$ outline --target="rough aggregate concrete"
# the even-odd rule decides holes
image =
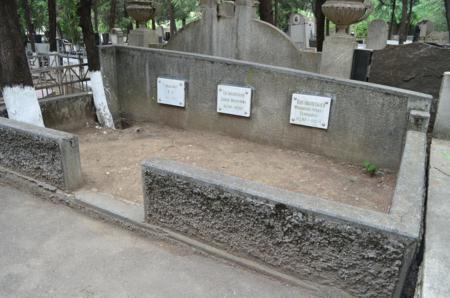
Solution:
[[[61,189],[69,189],[74,188],[80,184],[81,180],[81,171],[78,144],[78,137],[72,135],[49,129],[34,126],[3,118],[0,118],[0,166],[5,168],[50,184]]]
[[[211,243],[232,253],[245,255],[268,264],[304,279],[320,280],[323,284],[337,287],[355,296],[366,297],[389,297],[393,296],[400,278],[404,260],[412,243],[411,239],[340,220],[254,195],[200,180],[188,175],[180,175],[164,169],[164,163],[153,166],[152,162],[146,162],[143,167],[145,217],[148,222],[164,226]],[[186,173],[194,172],[191,167]]]

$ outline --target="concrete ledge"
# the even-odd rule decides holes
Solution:
[[[45,127],[60,130],[72,130],[85,127],[87,122],[95,121],[95,109],[91,92],[82,92],[84,93],[79,93],[47,98],[38,100],[39,102],[43,116]],[[6,107],[0,105],[0,117],[7,118],[7,114]]]
[[[173,162],[159,159],[144,162],[142,170],[144,188],[145,218],[148,223],[160,225],[214,245],[231,253],[253,259],[301,279],[319,280],[324,284],[337,287],[354,296],[377,297],[399,296],[420,237],[424,185],[415,185],[424,182],[425,160],[425,133],[408,132],[407,144],[397,192],[403,192],[394,197],[401,204],[406,200],[412,200],[404,210],[395,210],[390,214],[382,214],[296,193],[290,192],[234,177]],[[413,168],[422,170],[416,174],[408,173],[413,154],[419,154]]]
[[[450,284],[449,280],[450,272],[450,141],[434,139],[433,138],[431,148],[429,180],[426,221],[425,246],[423,265],[423,277],[421,293],[421,297],[425,298],[444,297],[450,297]]]
[[[78,187],[82,183],[79,150],[78,137],[73,135],[54,130],[27,124],[4,118],[0,118],[0,166],[47,183],[56,187],[68,190],[72,190]]]

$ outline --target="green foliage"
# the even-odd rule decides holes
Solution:
[[[375,175],[378,170],[378,167],[374,164],[373,164],[368,161],[364,161],[363,164],[365,171],[371,175],[371,176]]]
[[[433,22],[437,31],[448,31],[445,16],[444,2],[441,0],[414,0],[413,10],[411,17],[411,23],[413,26],[422,20],[428,19]],[[382,2],[379,0],[371,0],[374,6],[374,10],[367,19],[355,25],[351,26],[351,31],[355,33],[358,38],[362,38],[367,37],[367,33],[368,23],[375,19],[382,19],[390,23],[392,3],[390,0],[386,0]],[[402,0],[397,0],[394,18],[395,23],[399,24],[401,20]]]

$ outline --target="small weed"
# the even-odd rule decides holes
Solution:
[[[374,164],[373,164],[368,161],[364,161],[363,164],[365,171],[372,176],[373,176],[377,173],[378,169],[378,167]]]

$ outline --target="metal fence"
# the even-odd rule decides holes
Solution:
[[[55,53],[50,53],[48,54],[35,54],[29,57],[29,63],[34,85],[39,98],[57,96],[89,91],[89,82],[90,80],[85,56],[78,54],[79,55],[74,55]]]

